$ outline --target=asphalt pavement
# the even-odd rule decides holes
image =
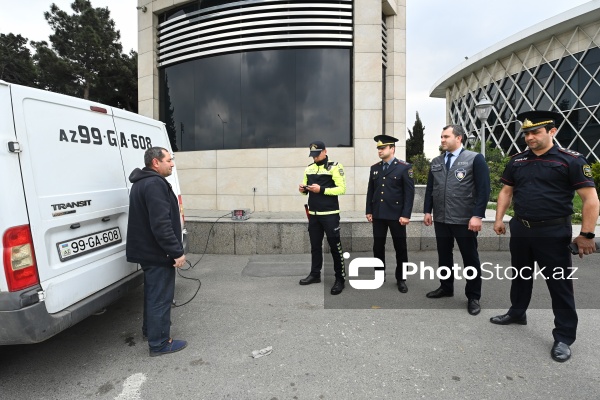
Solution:
[[[172,337],[188,340],[189,346],[179,353],[151,358],[141,336],[142,286],[98,315],[89,318],[45,342],[33,345],[0,347],[0,399],[278,399],[598,399],[600,395],[600,303],[595,287],[599,279],[600,254],[574,260],[574,280],[579,317],[578,339],[572,347],[573,357],[563,364],[551,360],[553,318],[549,297],[543,279],[534,282],[534,297],[526,326],[494,326],[488,319],[507,310],[510,280],[494,278],[483,282],[482,311],[477,317],[467,314],[463,280],[455,282],[455,297],[439,299],[425,299],[425,293],[438,287],[438,281],[408,276],[409,293],[399,294],[392,271],[387,271],[387,281],[377,290],[356,290],[347,282],[345,292],[335,297],[328,294],[333,281],[331,264],[327,264],[324,282],[307,286],[298,286],[298,280],[309,273],[309,254],[259,256],[205,255],[194,268],[181,274],[201,280],[201,291],[186,305],[172,309]],[[490,270],[505,271],[510,265],[509,252],[481,252],[481,261],[490,263]],[[191,299],[199,282],[177,278],[175,299],[179,305]],[[436,266],[436,252],[409,252],[412,263]],[[272,353],[259,358],[251,358],[252,351],[272,347]],[[195,264],[200,255],[187,256]],[[352,254],[350,260],[370,254]],[[359,279],[371,279],[368,272]]]

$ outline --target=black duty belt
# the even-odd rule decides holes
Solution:
[[[571,224],[571,216],[568,216],[554,219],[539,221],[534,221],[526,220],[517,216],[514,217],[524,225],[524,226],[528,228],[536,227],[549,226],[558,225]]]

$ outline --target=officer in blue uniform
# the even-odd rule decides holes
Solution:
[[[585,159],[580,153],[559,147],[553,141],[561,114],[543,111],[530,111],[518,115],[517,119],[522,122],[522,129],[528,149],[512,157],[505,169],[501,180],[504,185],[498,197],[497,212],[494,231],[499,235],[507,232],[502,219],[512,200],[515,214],[509,223],[511,234],[510,242],[511,266],[517,268],[518,274],[512,279],[510,295],[511,306],[507,313],[489,319],[494,324],[504,325],[513,324],[527,325],[526,311],[530,302],[533,284],[532,273],[537,263],[544,276],[552,301],[555,326],[553,330],[554,343],[551,350],[551,358],[562,363],[571,357],[570,345],[575,341],[578,320],[574,300],[573,281],[568,279],[572,262],[568,246],[572,240],[571,216],[573,212],[572,200],[576,190],[582,201],[582,230],[574,240],[579,248],[579,257],[595,251],[594,232],[599,211],[599,204],[590,167]]]
[[[373,138],[377,143],[378,154],[381,161],[371,166],[370,171],[366,203],[366,219],[372,223],[374,240],[373,247],[374,256],[383,262],[385,272],[385,248],[387,231],[390,230],[396,254],[396,265],[395,276],[399,291],[405,294],[408,290],[404,276],[402,276],[402,264],[408,261],[406,233],[406,225],[409,224],[413,205],[414,193],[414,186],[412,166],[404,161],[395,158],[395,143],[399,139],[386,135],[378,135]]]

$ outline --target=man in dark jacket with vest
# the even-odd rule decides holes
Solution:
[[[408,290],[402,271],[403,263],[408,262],[406,226],[410,221],[414,197],[414,188],[413,173],[411,165],[395,157],[395,143],[399,139],[386,135],[378,135],[373,138],[377,143],[378,154],[381,161],[371,166],[370,171],[366,202],[366,219],[372,223],[374,240],[373,245],[374,256],[383,262],[385,272],[385,247],[388,228],[391,234],[396,254],[396,263],[395,276],[399,291],[405,294]]]
[[[441,147],[444,153],[431,161],[424,202],[424,224],[429,227],[434,221],[439,267],[452,268],[454,264],[453,255],[454,240],[456,240],[463,259],[463,268],[474,267],[477,272],[476,277],[467,280],[465,294],[468,300],[467,310],[472,315],[477,315],[481,310],[479,301],[481,296],[481,266],[478,253],[477,235],[481,228],[490,194],[490,180],[489,169],[485,160],[481,154],[463,149],[463,145],[466,135],[462,127],[458,125],[450,125],[443,128],[441,136]],[[440,279],[441,287],[426,294],[428,298],[452,297],[454,292],[453,284],[454,280],[453,271],[450,269],[448,278]]]
[[[178,200],[166,178],[172,174],[173,160],[168,150],[158,147],[152,147],[144,153],[145,168],[141,169],[137,168],[131,173],[129,178],[133,185],[131,189],[126,249],[127,261],[140,264],[144,272],[144,307],[142,332],[148,339],[150,356],[158,356],[175,352],[186,348],[187,342],[182,340],[175,340],[170,337],[170,317],[175,285],[175,268],[180,268],[186,263],[182,241],[182,226]]]

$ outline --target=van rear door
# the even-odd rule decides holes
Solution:
[[[46,307],[49,313],[55,313],[136,271],[137,265],[125,262],[125,241],[128,207],[128,191],[119,148],[119,138],[114,126],[111,108],[96,108],[92,102],[18,86],[12,86],[12,98],[16,132],[22,151],[19,155],[30,223],[37,261],[40,283],[44,291]],[[138,155],[143,159],[143,151]]]
[[[132,185],[128,178],[130,173],[136,168],[142,168],[144,164],[143,156],[146,149],[153,147],[163,147],[171,152],[171,149],[165,127],[163,123],[152,119],[113,108],[115,126],[119,136],[120,149],[122,154],[123,166],[127,180],[127,185],[129,189]],[[167,179],[171,184],[176,195],[179,195],[179,187],[177,179],[176,168],[173,168],[173,173]]]

